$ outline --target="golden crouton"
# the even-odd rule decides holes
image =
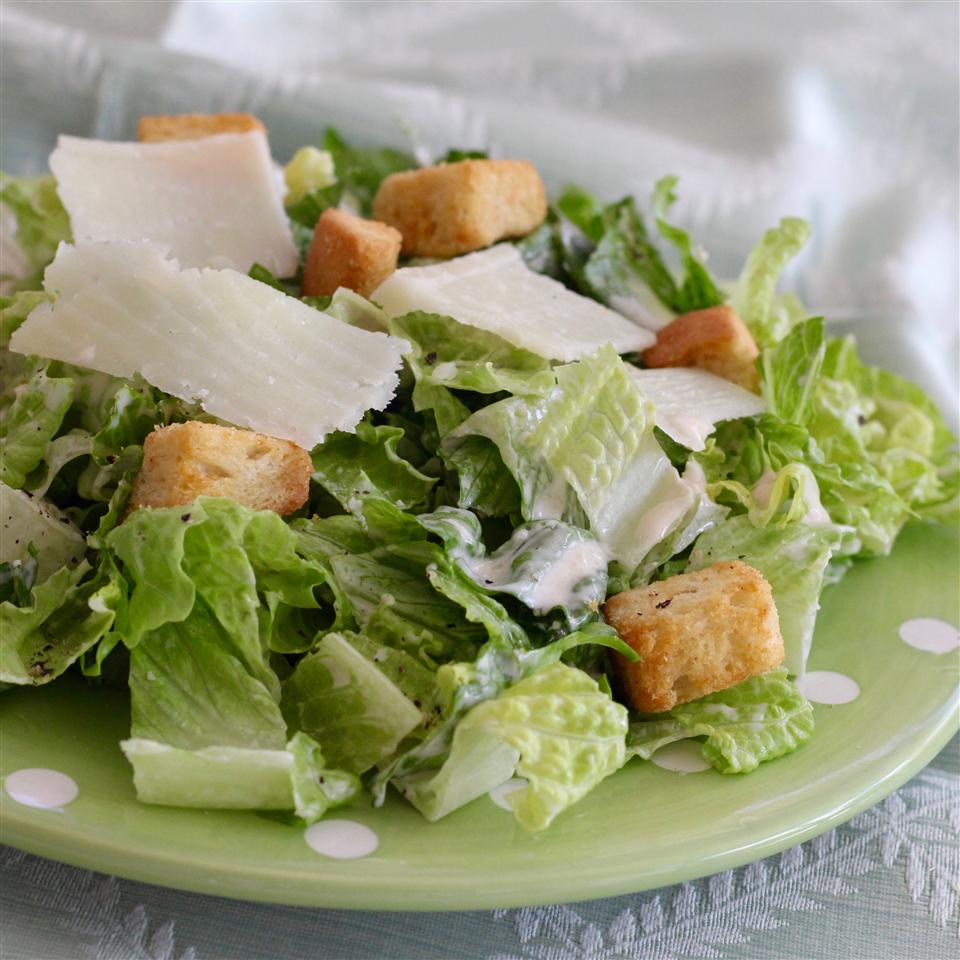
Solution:
[[[191,503],[200,495],[228,497],[256,510],[271,510],[282,515],[295,511],[306,502],[313,468],[308,452],[290,441],[243,430],[195,421],[158,428],[146,438],[142,465],[134,481],[129,511],[144,507],[166,507]]]
[[[777,612],[770,585],[757,570],[739,561],[721,562],[699,572],[686,573],[615,595],[607,601],[603,613],[620,637],[640,655],[635,663],[615,653],[615,666],[628,704],[645,713],[661,712],[726,688],[781,665],[785,655]]]
[[[197,139],[224,133],[243,133],[258,129],[266,134],[266,129],[261,121],[253,115],[245,113],[221,114],[193,114],[145,116],[141,117],[138,124],[138,139],[142,142],[154,142]]]
[[[313,240],[307,256],[303,278],[303,294],[313,296],[330,296],[340,287],[345,287],[367,297],[396,269],[402,241],[400,233],[392,227],[380,222],[362,219],[343,210],[331,208],[324,211],[316,225]]]
[[[536,168],[528,161],[474,159],[392,174],[382,182],[374,200],[373,211],[376,218],[399,229],[403,236],[403,252],[408,255],[434,257],[451,257],[482,249],[504,238],[524,236],[543,222],[547,212],[546,191]]]
[[[681,315],[657,332],[657,342],[642,354],[643,362],[649,367],[695,366],[734,382],[748,389],[757,390],[758,378],[755,362],[759,352],[753,337],[739,316],[727,306],[718,306]]]

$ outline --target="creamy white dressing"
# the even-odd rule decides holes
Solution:
[[[558,559],[546,569],[540,579],[524,593],[525,600],[535,613],[544,614],[557,607],[573,608],[579,605],[576,590],[577,585],[607,566],[607,556],[603,547],[596,541],[585,540],[571,544]]]
[[[304,838],[308,846],[321,855],[335,859],[355,859],[369,856],[379,847],[379,837],[371,828],[357,822],[343,819],[320,820],[310,826],[304,831]]]
[[[741,719],[740,712],[735,708],[729,705],[720,703],[704,704],[701,709],[705,712],[715,714],[723,717],[729,720],[736,720]]]
[[[434,381],[438,381],[449,380],[455,377],[458,368],[456,362],[448,361],[436,365],[432,370],[431,377]]]
[[[7,278],[0,282],[0,295],[7,295],[11,293],[17,279],[27,276],[31,273],[31,264],[23,248],[16,237],[18,226],[17,216],[13,212],[6,204],[0,204],[0,261],[3,265],[2,273]]]
[[[528,785],[528,781],[522,778],[512,778],[489,791],[488,796],[493,803],[505,810],[512,812],[512,808],[508,800],[509,795],[517,791],[522,789]]]
[[[681,478],[683,483],[687,485],[694,493],[702,496],[706,495],[706,477],[702,467],[697,461],[691,459],[686,462],[684,471]]]
[[[832,522],[828,513],[819,501],[819,496],[817,496],[817,503],[809,508],[806,514],[802,517],[802,522],[812,526],[829,524]]]
[[[710,419],[692,414],[674,413],[665,413],[656,417],[657,425],[673,439],[690,450],[699,451],[705,449],[707,437],[714,431],[715,425]]]
[[[945,654],[957,649],[960,644],[960,630],[948,622],[932,618],[915,618],[904,622],[899,629],[899,635],[902,641],[913,648],[926,652],[937,654]]]
[[[337,689],[346,686],[351,683],[353,678],[346,666],[339,661],[333,658],[326,658],[325,663],[331,677],[331,689]]]
[[[538,492],[530,511],[530,519],[560,519],[566,508],[568,493],[568,487],[566,481],[561,476],[555,476],[548,485]]]
[[[701,772],[710,769],[710,764],[702,758],[701,746],[698,742],[690,740],[682,740],[667,745],[657,750],[651,759],[654,764],[666,770],[682,774]]]
[[[830,705],[841,705],[851,702],[860,696],[860,687],[854,679],[844,674],[831,671],[812,671],[799,676],[796,681],[797,687],[806,698],[815,703]]]
[[[752,489],[752,494],[757,504],[762,508],[768,507],[771,499],[772,493],[778,474],[771,470],[767,470],[761,476],[754,485]]]
[[[696,501],[696,494],[688,487],[676,496],[661,502],[652,507],[643,514],[635,530],[636,549],[637,555],[646,555],[650,549],[665,538],[682,520]]]
[[[19,804],[42,809],[59,809],[75,800],[79,791],[76,781],[67,775],[55,770],[44,768],[24,768],[9,774],[5,777],[4,787],[8,795]]]

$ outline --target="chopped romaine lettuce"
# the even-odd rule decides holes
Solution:
[[[504,781],[515,770],[528,784],[506,798],[518,822],[530,832],[545,829],[556,816],[621,767],[626,759],[627,710],[600,690],[596,682],[580,670],[554,662],[516,683],[498,696],[474,706],[457,725],[447,760],[436,776],[400,779],[399,790],[431,821]]]
[[[555,368],[556,388],[539,398],[510,398],[480,409],[445,438],[443,447],[450,455],[464,438],[479,434],[497,444],[503,461],[519,485],[524,519],[561,518],[588,528],[609,553],[609,557],[633,572],[650,550],[693,515],[701,498],[681,478],[655,439],[653,407],[642,394],[613,348],[606,347],[584,360]]]
[[[750,772],[762,763],[791,752],[808,740],[814,732],[814,709],[782,669],[750,678],[730,688],[675,707],[667,713],[631,722],[627,736],[627,754],[648,759],[662,746],[684,738],[705,737],[702,750],[704,759],[720,772],[728,774]]]
[[[314,479],[336,498],[344,509],[351,511],[359,509],[363,499],[369,497],[382,497],[405,510],[423,504],[437,480],[423,474],[399,454],[397,449],[405,434],[401,428],[384,425],[375,427],[366,422],[361,422],[354,433],[335,432],[313,450]]]
[[[347,636],[332,633],[326,635],[316,649],[299,662],[293,673],[283,684],[282,709],[291,727],[306,732],[320,744],[325,756],[334,766],[356,773],[362,773],[394,752],[402,739],[412,733],[422,722],[421,710],[377,667],[376,660],[368,660],[351,643]]]
[[[15,241],[29,268],[23,276],[10,276],[0,273],[0,281],[15,289],[30,290],[39,289],[41,276],[46,265],[52,260],[61,241],[70,241],[71,234],[69,218],[58,195],[54,176],[14,177],[0,172],[0,204],[11,212],[16,221]]]
[[[810,227],[806,221],[796,218],[783,218],[778,227],[769,229],[750,254],[734,289],[731,305],[745,323],[760,346],[769,346],[783,338],[798,319],[796,299],[776,296],[777,284],[786,265],[802,248],[810,236]]]
[[[356,777],[343,771],[327,769],[320,747],[307,736],[299,732],[281,749],[265,749],[231,746],[210,746],[194,750],[174,747],[164,743],[136,737],[122,741],[120,746],[133,768],[134,782],[140,802],[172,806],[229,809],[291,810],[303,822],[310,823],[320,818],[330,809],[350,802],[359,794],[360,786]]]
[[[49,683],[106,638],[126,600],[126,585],[109,558],[105,558],[94,576],[88,576],[91,567],[84,561],[74,568],[63,566],[40,584],[32,587],[28,602],[22,604],[9,600],[0,603],[0,682],[20,685]],[[107,639],[107,651],[113,644]]]
[[[800,675],[804,670],[811,643],[827,566],[834,555],[855,552],[855,545],[850,545],[852,530],[831,523],[811,524],[799,521],[780,526],[755,526],[747,515],[729,518],[698,537],[691,555],[688,570],[701,570],[719,561],[739,559],[758,570],[770,584],[778,612],[788,666],[792,674]]]
[[[677,199],[674,189],[678,181],[677,176],[662,177],[655,186],[651,203],[659,232],[669,242],[675,246],[680,255],[683,269],[682,280],[676,294],[676,299],[672,306],[680,313],[695,311],[722,304],[725,299],[697,253],[687,232],[667,222],[666,218]]]
[[[64,566],[75,567],[83,558],[86,552],[86,541],[81,531],[52,504],[0,482],[0,563],[15,563],[28,560],[28,547],[32,548],[32,559],[36,582],[40,583]]]
[[[284,203],[289,206],[296,203],[310,192],[328,187],[335,183],[336,179],[333,156],[330,152],[311,146],[305,146],[296,151],[284,168],[284,179],[287,190]]]

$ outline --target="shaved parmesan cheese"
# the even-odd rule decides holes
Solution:
[[[74,246],[63,244],[45,274],[45,287],[60,294],[55,302],[36,308],[11,338],[10,348],[16,352],[41,355],[125,377],[138,373],[158,388],[185,400],[198,402],[212,415],[271,436],[289,439],[309,450],[334,429],[352,430],[368,408],[383,409],[394,394],[406,341],[353,327],[234,270],[182,269],[160,246],[148,243],[93,243]]]
[[[642,369],[628,365],[628,369],[647,397],[654,403],[656,425],[675,441],[694,451],[702,450],[718,422],[756,415],[765,411],[765,405],[760,397],[725,379],[697,368],[671,367],[652,369]]]
[[[69,213],[74,239],[99,241],[146,240],[165,244],[184,267],[230,266],[244,273],[257,261],[282,278],[295,274],[299,260],[283,205],[282,193],[265,134],[261,130],[189,140],[148,143],[106,142],[61,135],[49,161],[63,203]]]
[[[515,345],[547,358],[569,362],[587,356],[609,341],[621,353],[642,350],[656,342],[652,334],[598,303],[568,290],[559,282],[529,270],[514,246],[502,243],[489,249],[429,266],[398,269],[370,297],[382,306],[391,318],[417,309],[449,316],[464,324],[492,332]]]
[[[36,583],[41,582],[65,565],[75,566],[85,557],[86,541],[81,531],[50,502],[33,497],[24,491],[0,484],[0,562],[17,562],[28,558],[28,547],[31,543],[36,550],[37,572]]]

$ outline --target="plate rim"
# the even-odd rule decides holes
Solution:
[[[101,838],[86,840],[82,834],[58,828],[55,820],[37,822],[8,812],[17,806],[0,792],[0,841],[18,849],[76,867],[177,890],[244,901],[291,906],[361,911],[422,913],[488,909],[506,909],[588,901],[643,892],[699,879],[765,859],[829,831],[883,800],[928,765],[960,729],[960,687],[943,702],[938,720],[922,730],[920,746],[910,748],[871,785],[838,803],[829,803],[815,817],[770,836],[713,856],[695,866],[689,857],[671,866],[631,876],[617,871],[608,881],[592,879],[586,891],[576,877],[560,874],[545,881],[541,876],[534,890],[507,886],[499,890],[445,885],[442,876],[416,887],[416,903],[405,900],[405,890],[392,885],[381,887],[368,877],[342,878],[320,885],[307,884],[282,869],[259,864],[226,871],[175,853],[151,851],[149,859],[137,859],[135,850],[121,844],[107,843]],[[372,894],[382,894],[382,902],[371,905]],[[365,893],[363,904],[356,901],[360,890]],[[431,895],[440,899],[426,906]],[[278,881],[287,881],[281,894]]]

